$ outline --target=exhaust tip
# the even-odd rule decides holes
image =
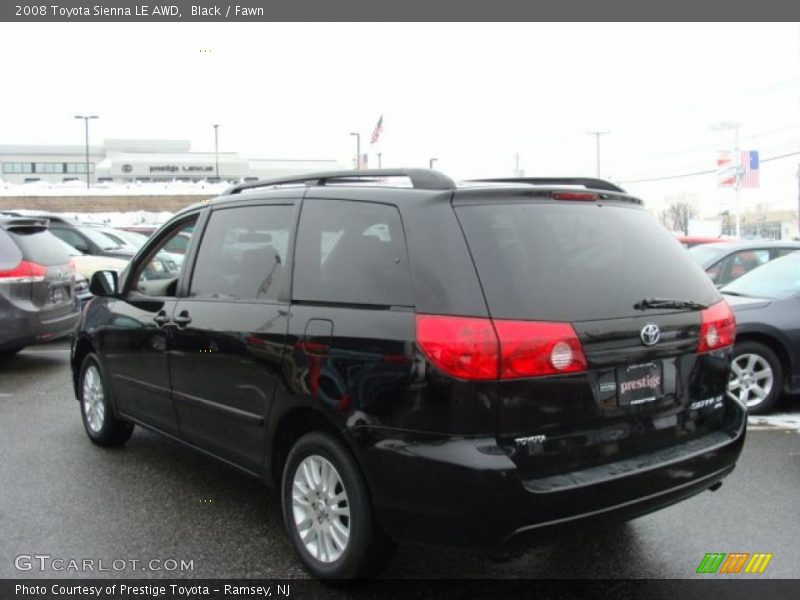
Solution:
[[[723,482],[719,481],[708,488],[708,490],[713,492],[716,491],[721,488]]]

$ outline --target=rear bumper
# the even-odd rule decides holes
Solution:
[[[56,339],[70,334],[74,331],[80,315],[79,308],[72,306],[66,314],[50,317],[46,313],[22,310],[8,303],[4,303],[0,308],[1,317],[0,322],[0,350],[3,350],[27,346]]]
[[[703,491],[721,480],[732,471],[744,442],[745,413],[735,404],[735,421],[729,433],[717,432],[659,452],[556,477],[523,480],[512,461],[500,450],[493,438],[445,439],[375,430],[362,433],[362,458],[373,497],[378,522],[389,535],[397,539],[486,547],[509,545],[552,536],[567,529],[628,519],[657,510]]]

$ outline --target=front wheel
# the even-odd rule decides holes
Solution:
[[[783,369],[780,361],[776,354],[766,345],[756,342],[749,341],[740,343],[735,346],[727,392],[728,396],[745,404],[750,414],[762,414],[768,411],[774,404],[780,395],[783,379]]]
[[[130,437],[133,431],[134,424],[117,419],[113,414],[109,400],[110,391],[107,386],[97,358],[94,354],[88,354],[83,362],[80,373],[78,391],[82,417],[86,433],[93,443],[103,446],[119,446],[125,443]]]
[[[282,480],[282,503],[284,519],[297,555],[312,575],[324,579],[350,579],[369,575],[378,571],[391,559],[394,544],[374,525],[370,502],[365,482],[353,457],[341,441],[327,433],[315,432],[304,436],[295,443],[286,460]]]

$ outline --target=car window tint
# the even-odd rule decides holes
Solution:
[[[492,316],[505,319],[560,320],[574,321],[618,318],[641,315],[633,306],[645,297],[678,298],[708,305],[716,301],[718,296],[711,282],[690,256],[650,214],[637,207],[562,202],[522,203],[494,203],[459,207],[457,212],[473,256]]]
[[[338,200],[311,199],[304,202],[298,234],[294,289],[294,298],[298,300],[388,306],[409,306],[413,304],[405,240],[400,215],[396,207],[376,203]]]
[[[272,205],[231,208],[214,211],[211,216],[200,246],[190,289],[190,296],[201,298],[219,298],[239,300],[250,300],[277,299],[283,278],[289,276],[285,268],[294,207],[287,205]]]
[[[141,293],[154,296],[174,296],[177,288],[177,282],[183,263],[184,255],[174,254],[166,251],[165,247],[177,236],[184,235],[191,235],[197,217],[193,217],[190,221],[185,222],[171,230],[167,237],[160,240],[157,245],[149,248],[143,259],[138,260],[133,277],[135,289]]]
[[[70,259],[70,254],[64,244],[49,231],[38,227],[30,228],[15,228],[9,233],[21,250],[23,259],[46,266],[66,264]]]
[[[74,248],[82,252],[87,251],[89,247],[87,241],[76,232],[71,230],[54,228],[50,230],[52,234]]]
[[[23,258],[20,250],[14,242],[9,234],[8,234],[2,229],[0,229],[0,271],[12,269],[18,265]]]

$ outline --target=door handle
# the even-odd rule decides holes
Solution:
[[[169,318],[166,313],[166,312],[162,310],[157,313],[153,318],[153,320],[159,327],[163,327],[169,320]]]
[[[173,322],[180,327],[184,327],[189,324],[192,320],[188,313],[188,311],[184,310],[178,315],[173,318]]]

